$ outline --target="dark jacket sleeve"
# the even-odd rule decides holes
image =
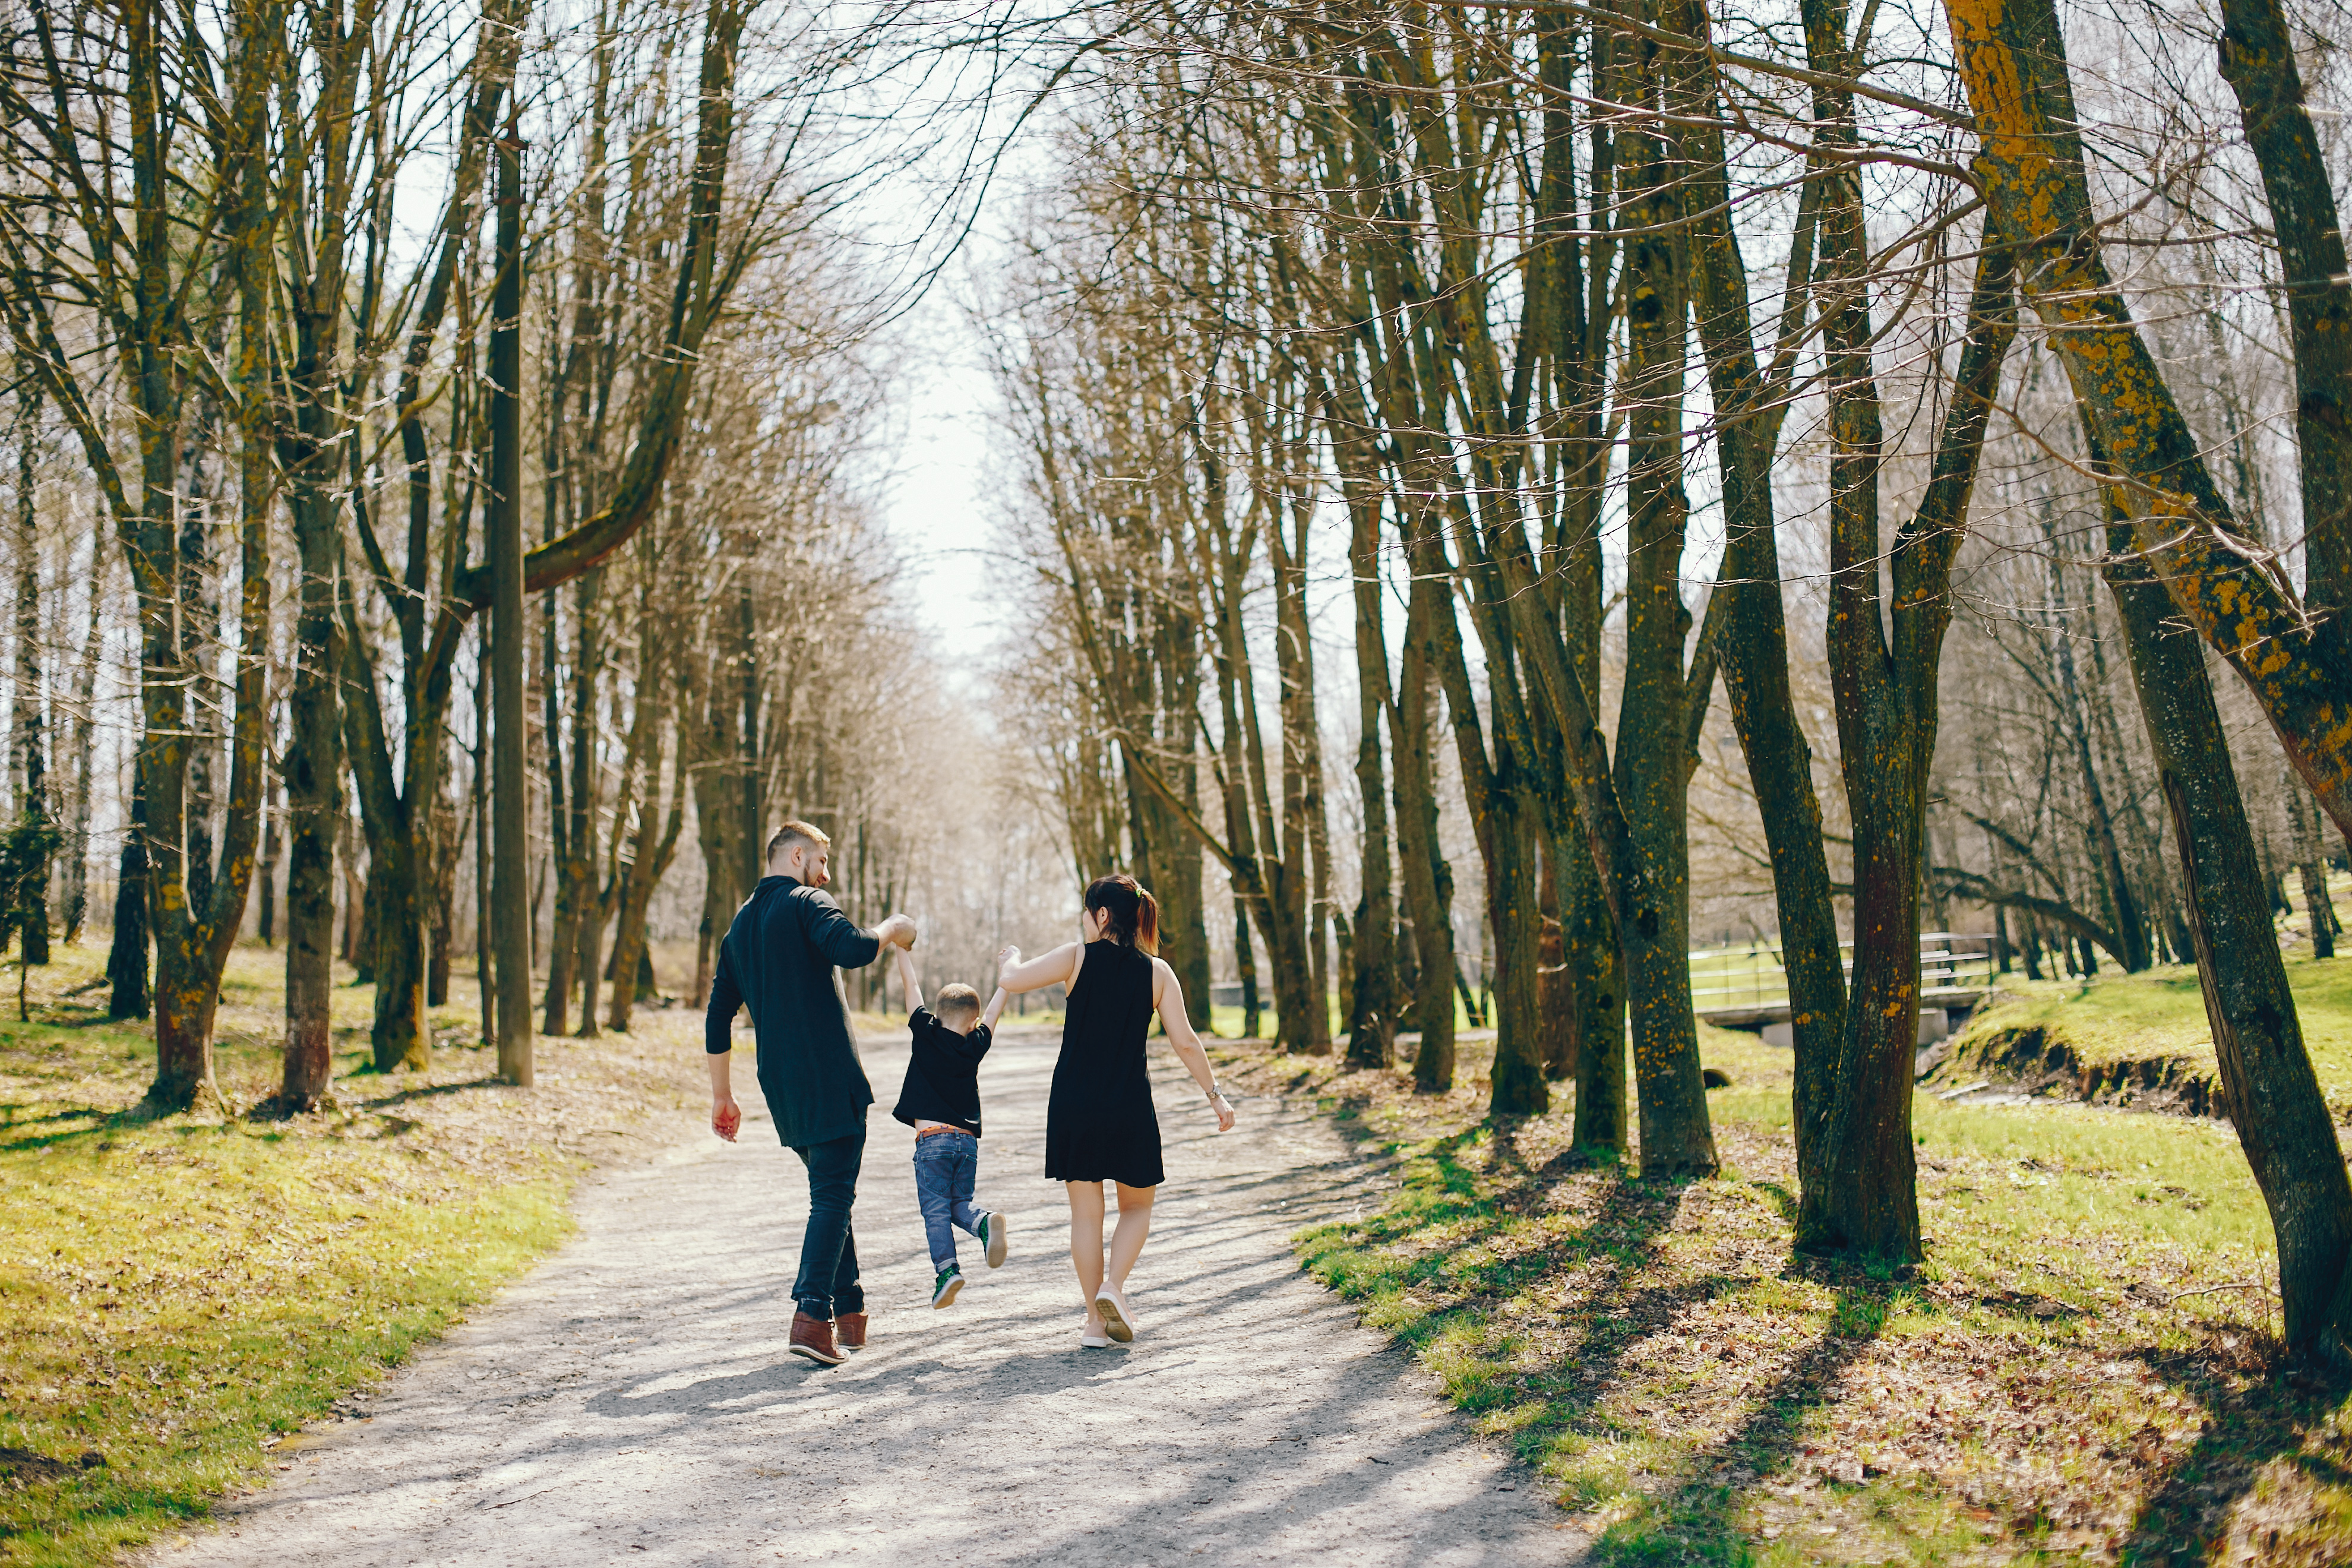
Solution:
[[[843,969],[861,968],[872,963],[878,954],[881,943],[875,934],[852,921],[830,896],[818,889],[804,889],[794,899],[801,908],[801,916],[806,936],[831,964]]]
[[[727,947],[722,942],[707,1006],[705,1027],[707,1054],[727,1054],[731,1048],[730,1032],[732,1021],[743,1000],[731,966]]]

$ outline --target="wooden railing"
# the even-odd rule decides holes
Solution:
[[[1761,1022],[1786,1016],[1789,1006],[1787,978],[1779,949],[1760,942],[1749,948],[1723,948],[1691,952],[1693,1004],[1696,1013],[1714,1021]],[[1996,965],[1992,937],[1983,933],[1923,933],[1920,940],[1921,1004],[1927,1006],[1970,1005],[1992,988]],[[1853,943],[1842,943],[1843,968],[1851,975]]]

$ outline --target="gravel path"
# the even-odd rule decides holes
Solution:
[[[883,1115],[904,1068],[902,1041],[866,1047],[878,1090],[856,1220],[873,1321],[871,1348],[837,1370],[817,1369],[784,1352],[806,1185],[749,1092],[741,1145],[693,1137],[646,1165],[605,1171],[580,1189],[581,1234],[560,1255],[391,1379],[369,1414],[299,1441],[277,1486],[228,1505],[221,1531],[149,1555],[156,1563],[491,1564],[808,1563],[1533,1564],[1579,1556],[1528,1477],[1444,1409],[1410,1363],[1297,1269],[1286,1239],[1301,1224],[1362,1205],[1369,1176],[1325,1124],[1268,1099],[1243,1102],[1241,1127],[1222,1138],[1168,1053],[1157,1054],[1170,1181],[1129,1292],[1141,1325],[1132,1348],[1082,1351],[1061,1190],[1039,1175],[1053,1037],[1009,1029],[982,1071],[989,1119],[978,1195],[1011,1214],[1013,1257],[993,1273],[963,1239],[968,1286],[955,1307],[934,1313],[904,1129]]]

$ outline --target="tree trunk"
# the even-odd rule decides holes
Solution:
[[[1211,957],[1206,930],[1203,855],[1200,845],[1180,828],[1165,836],[1165,846],[1155,846],[1154,889],[1161,906],[1162,952],[1183,986],[1188,1016],[1197,1031],[1209,1030],[1213,998]],[[1193,716],[1189,710],[1183,714],[1179,733],[1182,745],[1179,787],[1197,813],[1197,771],[1192,762]]]
[[[36,459],[39,401],[36,384],[26,374],[20,378],[17,490],[16,660],[13,710],[11,770],[18,791],[16,805],[19,823],[37,835],[45,833],[52,814],[47,779],[47,742],[44,728],[40,616],[39,539],[36,503]],[[16,891],[13,917],[20,941],[20,962],[26,967],[50,962],[50,934],[47,904],[50,857],[45,847],[21,868],[24,880]]]
[[[336,677],[342,655],[337,626],[337,534],[327,499],[305,485],[297,472],[289,498],[301,570],[289,712],[289,738],[285,765],[289,839],[286,902],[286,1038],[280,1098],[287,1111],[308,1110],[327,1091],[331,1073],[331,1027],[337,838],[348,837],[348,819],[341,795],[342,723]]]
[[[1391,847],[1381,740],[1381,720],[1391,700],[1381,601],[1385,586],[1380,564],[1381,515],[1377,494],[1359,482],[1350,493],[1350,560],[1360,731],[1355,773],[1363,816],[1359,879],[1361,897],[1355,914],[1349,950],[1349,992],[1343,999],[1349,1027],[1348,1062],[1354,1067],[1386,1068],[1393,1059],[1396,1028],[1391,948],[1396,921],[1391,868]]]
[[[76,682],[73,728],[74,783],[66,847],[64,887],[64,936],[68,944],[77,942],[87,917],[88,879],[96,733],[95,712],[96,678],[104,642],[103,607],[105,581],[103,539],[93,536],[89,584],[89,622]]]
[[[2294,40],[2279,0],[2223,0],[2220,65],[2241,106],[2242,123],[2260,172],[2280,253],[2295,375],[2296,445],[2301,480],[2308,605],[2318,616],[2339,622],[2352,607],[2352,292],[2335,194],[2304,96]]]
[[[719,674],[731,664],[714,651],[696,654],[696,690],[685,703],[683,726],[691,726],[695,742],[691,769],[695,800],[698,847],[704,863],[705,892],[698,930],[697,965],[693,996],[707,999],[714,977],[717,951],[747,889],[736,887],[736,871],[740,858],[732,841],[740,827],[732,768],[736,752],[734,730],[736,710],[727,683]]]
[[[1822,200],[1820,288],[1831,407],[1831,668],[1853,837],[1853,971],[1817,1199],[1799,1215],[1801,1245],[1853,1250],[1908,1263],[1921,1258],[1911,1111],[1916,1047],[1919,906],[1928,774],[1935,747],[1940,652],[1950,613],[1949,579],[2014,319],[2009,256],[1994,249],[1980,258],[1962,352],[1927,490],[1891,549],[1892,602],[1881,592],[1880,430],[1866,289],[1868,258],[1859,176],[1848,163],[1825,178]],[[1833,79],[1849,65],[1846,15],[1840,0],[1808,0],[1805,20],[1809,62]],[[1842,146],[1854,138],[1852,95],[1817,87],[1814,119]]]
[[[1497,1035],[1492,1074],[1491,1110],[1499,1114],[1540,1114],[1549,1108],[1549,1090],[1542,1059],[1538,946],[1542,929],[1533,814],[1514,795],[1506,795],[1491,815],[1491,826],[1482,837],[1494,951],[1489,991]]]
[[[595,889],[593,869],[587,898],[583,900],[576,928],[577,952],[575,961],[581,994],[581,1019],[578,1037],[583,1038],[599,1037],[599,989],[605,967],[603,947],[605,920],[612,900]]]
[[[2120,492],[2109,490],[2109,553],[2102,570],[2114,594],[2179,855],[2202,992],[2222,1079],[2224,1102],[2269,1209],[2276,1237],[2284,1325],[2290,1347],[2310,1350],[2326,1335],[2339,1356],[2352,1341],[2352,1190],[2330,1115],[2308,1055],[2263,895],[2251,833],[2201,650],[2194,637],[2167,630],[2175,606],[2136,548]]]
[[[1396,702],[1391,710],[1400,863],[1407,917],[1411,922],[1418,982],[1412,1003],[1419,1039],[1412,1066],[1417,1091],[1444,1094],[1454,1087],[1455,1049],[1453,976],[1455,968],[1451,913],[1454,878],[1440,848],[1432,740],[1434,674],[1428,647],[1428,618],[1451,609],[1437,589],[1416,580],[1411,591]]]
[[[190,908],[201,910],[209,907],[214,871],[212,823],[215,801],[215,752],[216,744],[207,692],[219,632],[220,614],[208,533],[213,496],[205,467],[215,426],[215,405],[209,395],[199,395],[184,431],[181,466],[184,478],[178,543],[179,646],[190,703],[184,724],[184,853],[179,859]]]
[[[378,1072],[429,1069],[431,1036],[425,1017],[426,957],[425,938],[430,896],[429,881],[416,858],[416,845],[429,839],[424,831],[386,837],[371,860],[369,903],[373,927],[374,1010],[372,1041]]]
[[[636,836],[635,858],[625,880],[616,920],[614,982],[608,1021],[610,1028],[625,1033],[630,1027],[632,1006],[650,982],[649,952],[646,942],[648,908],[652,896],[673,860],[682,829],[685,781],[681,773],[673,782],[661,839],[650,842],[652,812],[646,812]]]
[[[527,880],[530,853],[528,831],[526,703],[523,655],[530,630],[525,618],[520,504],[520,145],[510,132],[498,145],[497,274],[488,357],[491,501],[486,521],[494,588],[491,656],[495,708],[491,792],[494,847],[492,902],[499,980],[497,1035],[499,1075],[521,1088],[533,1083],[530,1005],[532,923]]]
[[[1588,837],[1552,846],[1552,854],[1565,871],[1562,913],[1564,958],[1573,989],[1572,1014],[1576,1093],[1572,1147],[1589,1155],[1603,1150],[1617,1157],[1625,1153],[1630,1131],[1626,1003],[1616,922],[1608,906]]]
[[[1237,892],[1234,897],[1235,926],[1234,940],[1243,1017],[1243,1038],[1257,1038],[1260,1035],[1260,997],[1257,969],[1247,910],[1247,902]]]
[[[2335,956],[2335,936],[2339,929],[2326,888],[2326,867],[2322,847],[2321,825],[2315,805],[2309,801],[2290,772],[2284,781],[2284,792],[2315,959],[2329,959]]]
[[[552,1037],[563,1035],[575,959],[601,943],[601,911],[597,907],[595,826],[597,803],[596,709],[601,651],[597,615],[603,572],[592,569],[576,582],[569,788],[565,788],[552,595],[550,599],[545,685],[548,720],[545,729],[556,889],[556,906],[541,1033]],[[594,1035],[593,980],[583,973],[583,1037]]]
[[[331,1025],[337,848],[350,846],[349,819],[341,795],[343,718],[339,689],[344,650],[340,635],[341,527],[334,496],[335,456],[321,438],[328,415],[323,400],[312,396],[297,408],[298,435],[279,447],[299,569],[284,775],[288,842],[286,908],[286,1038],[279,1102],[289,1113],[309,1110],[327,1092],[331,1074]],[[320,352],[315,343],[305,342],[305,361]]]
[[[1679,568],[1688,516],[1680,474],[1687,306],[1674,241],[1664,226],[1678,214],[1663,143],[1620,135],[1620,157],[1631,149],[1643,165],[1628,174],[1626,261],[1629,331],[1625,395],[1633,405],[1628,424],[1629,563],[1626,588],[1626,664],[1614,774],[1632,840],[1620,853],[1640,858],[1652,900],[1643,918],[1621,921],[1620,942],[1627,962],[1643,1179],[1712,1173],[1717,1164],[1699,1059],[1689,981],[1685,649],[1691,619],[1681,595]]]
[[[144,836],[144,795],[134,775],[128,826],[121,850],[107,973],[111,984],[108,1015],[113,1019],[147,1018],[151,1010],[148,912],[149,868]]]
[[[486,626],[478,637],[476,681],[472,697],[474,737],[470,752],[470,787],[475,877],[474,901],[479,1043],[486,1047],[496,1045],[496,970],[492,952],[488,789],[490,685]]]
[[[1561,938],[1571,1000],[1572,1052],[1576,1065],[1576,1094],[1572,1146],[1587,1157],[1603,1151],[1622,1158],[1630,1136],[1626,970],[1617,919],[1597,856],[1606,853],[1589,816],[1570,795],[1569,832],[1553,839],[1551,857],[1560,868]],[[1593,498],[1572,497],[1579,535],[1563,552],[1560,589],[1568,666],[1564,675],[1581,683],[1586,710],[1598,710],[1601,660],[1602,565]]]
[[[441,843],[436,844],[436,865],[430,893],[431,914],[428,942],[425,1004],[428,1008],[441,1008],[448,1005],[453,973],[454,916],[457,816],[451,811],[442,827]]]
[[[1547,1079],[1557,1081],[1575,1079],[1577,1039],[1574,978],[1569,968],[1560,915],[1558,844],[1549,842],[1541,845],[1541,866],[1538,895],[1542,929],[1537,948],[1539,1058]]]
[[[1821,186],[1810,183],[1801,197],[1769,374],[1759,365],[1747,271],[1734,227],[1716,82],[1695,53],[1677,55],[1669,80],[1685,120],[1678,133],[1690,178],[1695,320],[1719,422],[1717,453],[1727,539],[1716,595],[1724,595],[1715,649],[1730,713],[1750,777],[1769,853],[1793,1038],[1792,1128],[1801,1190],[1820,1192],[1820,1162],[1846,1009],[1845,980],[1809,743],[1793,701],[1770,471],[1787,410],[1797,335],[1805,321],[1803,282],[1811,272]],[[1681,5],[1675,25],[1696,39],[1703,39],[1709,22],[1703,6]]]
[[[2063,36],[2051,0],[1946,0],[1957,63],[1978,122],[1983,189],[1996,237],[2018,247],[2017,272],[2092,429],[2118,474],[2151,499],[2133,510],[2134,534],[2179,611],[2239,673],[2273,727],[2291,762],[2341,830],[2352,830],[2352,620],[2340,614],[2312,616],[2224,501],[2159,365],[2104,263],[2076,121]],[[2276,153],[2273,136],[2298,134],[2280,70],[2293,56],[2264,46],[2252,1],[2226,14],[2225,56],[2249,102],[2269,93],[2269,119],[2248,132],[2260,159]],[[2263,172],[2283,230],[2296,234],[2290,279],[2341,277],[2343,247],[2334,222],[2317,218],[2316,193],[2326,187],[2274,163]],[[2296,336],[2352,326],[2344,285],[2288,289]],[[2326,593],[2342,533],[2341,501],[2322,497],[2307,519],[2314,581]],[[2310,407],[2314,417],[2334,417],[2341,384]],[[2324,251],[2338,260],[2315,272]]]
[[[256,876],[259,905],[257,914],[257,933],[265,948],[276,945],[277,873],[283,851],[281,832],[282,805],[282,778],[273,774],[265,799],[265,819],[261,855]]]

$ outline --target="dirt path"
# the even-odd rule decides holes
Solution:
[[[982,1073],[990,1116],[978,1194],[1012,1215],[1013,1258],[993,1273],[964,1242],[969,1285],[956,1307],[934,1313],[904,1130],[876,1109],[857,1214],[874,1344],[844,1368],[819,1371],[784,1352],[805,1183],[749,1094],[740,1146],[694,1137],[646,1166],[608,1173],[581,1191],[581,1234],[562,1253],[389,1382],[369,1414],[303,1442],[276,1487],[229,1506],[220,1531],[151,1556],[165,1563],[496,1564],[806,1563],[1523,1564],[1567,1563],[1577,1555],[1529,1479],[1434,1400],[1410,1364],[1295,1268],[1286,1238],[1300,1224],[1360,1205],[1370,1178],[1324,1124],[1266,1099],[1244,1102],[1240,1130],[1221,1138],[1172,1064],[1159,1080],[1171,1181],[1130,1292],[1142,1329],[1133,1348],[1082,1351],[1060,1189],[1038,1174],[1054,1039],[1034,1031],[1002,1041]],[[867,1047],[877,1089],[899,1081],[902,1045]]]

